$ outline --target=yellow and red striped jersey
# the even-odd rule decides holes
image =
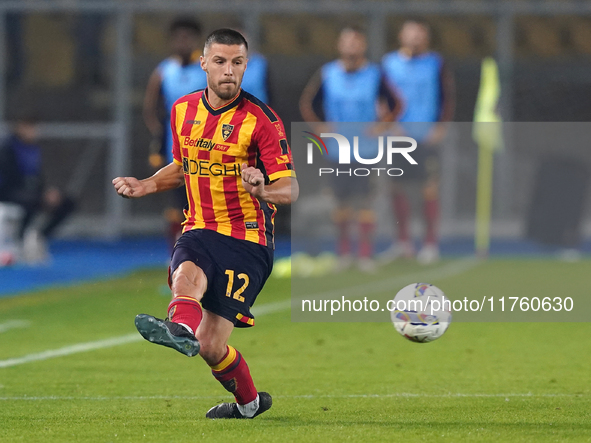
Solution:
[[[263,171],[267,184],[282,177],[295,177],[292,158],[282,122],[273,110],[255,97],[242,90],[232,101],[220,108],[213,108],[207,99],[207,89],[181,97],[174,103],[171,114],[171,125],[173,137],[173,158],[175,163],[183,167],[189,208],[185,211],[184,232],[194,229],[209,229],[225,235],[273,247],[275,206],[254,198],[244,189],[241,179],[241,164],[246,163]]]

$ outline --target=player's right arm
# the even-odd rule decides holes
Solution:
[[[436,123],[432,128],[426,139],[426,142],[431,145],[439,145],[445,137],[447,130],[447,126],[445,123],[453,120],[453,116],[455,109],[455,84],[453,75],[446,62],[442,61],[439,74],[440,80],[440,86],[441,96],[439,117]]]
[[[322,77],[321,70],[318,70],[312,77],[304,89],[300,98],[299,105],[301,114],[306,122],[319,122],[324,121],[323,108],[323,96]]]
[[[151,75],[148,82],[145,93],[143,105],[143,117],[146,125],[153,137],[158,137],[162,134],[163,128],[158,113],[158,106],[160,98],[160,91],[162,82],[159,70],[157,68]]]
[[[117,177],[112,182],[118,194],[125,198],[139,198],[144,196],[177,188],[184,184],[184,175],[182,166],[174,162],[162,168],[152,176],[143,180],[139,180],[134,177]]]
[[[322,75],[322,69],[319,69],[310,80],[304,89],[300,98],[299,106],[303,120],[311,124],[313,131],[319,133],[329,133],[334,131],[334,130],[329,123],[325,123],[326,119],[324,112],[324,91]]]
[[[143,109],[143,115],[144,121],[148,129],[152,136],[152,141],[149,147],[149,161],[152,166],[156,168],[161,166],[164,162],[164,157],[161,152],[163,127],[159,115],[159,108],[161,100],[161,90],[162,80],[159,69],[155,69],[149,79],[144,96]]]

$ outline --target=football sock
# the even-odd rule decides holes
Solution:
[[[410,240],[409,224],[410,214],[410,205],[407,197],[405,193],[399,192],[394,195],[393,202],[394,212],[398,226],[398,241],[405,242]]]
[[[249,412],[253,405],[248,405],[259,397],[253,382],[248,366],[240,353],[233,347],[227,345],[227,350],[225,355],[220,362],[211,367],[213,376],[219,381],[226,390],[232,393],[235,397],[237,404],[246,406],[245,412]],[[255,411],[259,408],[257,404]]]
[[[168,306],[168,319],[173,322],[181,324],[189,328],[194,335],[202,319],[203,314],[201,304],[193,297],[181,295],[174,298]]]
[[[360,212],[359,221],[359,249],[358,254],[360,258],[371,258],[373,254],[373,234],[375,226],[374,215],[373,211],[365,210]]]
[[[251,402],[245,405],[243,405],[237,404],[238,409],[243,416],[250,418],[252,418],[257,411],[259,407],[259,397],[257,393],[256,399]]]
[[[437,227],[439,215],[439,203],[438,199],[427,199],[424,203],[424,217],[426,226],[425,244],[437,244]]]

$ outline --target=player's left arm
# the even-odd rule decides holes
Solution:
[[[440,91],[440,108],[438,121],[433,127],[427,138],[427,142],[431,145],[438,145],[444,138],[447,131],[447,127],[446,123],[452,121],[455,110],[455,83],[453,75],[446,62],[442,61],[439,75]]]
[[[369,126],[367,134],[371,136],[379,136],[385,133],[399,133],[400,129],[396,123],[402,112],[403,108],[403,100],[397,92],[394,86],[390,84],[382,71],[376,99],[377,117],[377,122]]]
[[[285,129],[282,122],[269,107],[263,116],[262,114],[250,140],[258,150],[257,161],[256,165],[243,163],[241,168],[242,184],[247,192],[257,199],[274,204],[289,204],[297,200],[299,193],[299,187],[297,182],[290,148],[286,136]]]
[[[299,186],[296,177],[282,177],[269,184],[265,184],[265,177],[261,170],[251,166],[250,168],[245,162],[242,166],[242,183],[246,191],[256,198],[265,202],[280,205],[285,205],[290,204],[296,201],[299,195]]]
[[[379,119],[383,122],[392,122],[397,120],[400,116],[403,108],[402,99],[399,94],[397,94],[396,90],[388,81],[384,73],[381,74],[378,96],[378,102],[380,111]]]
[[[144,121],[152,136],[152,140],[149,146],[149,163],[154,168],[160,168],[163,164],[166,153],[164,152],[163,133],[164,129],[159,115],[162,104],[162,93],[161,95],[162,79],[160,71],[158,67],[151,75],[145,92],[142,112]]]

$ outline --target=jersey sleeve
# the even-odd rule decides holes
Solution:
[[[296,177],[295,173],[291,151],[286,136],[284,126],[281,120],[277,116],[275,121],[261,117],[262,122],[257,127],[254,134],[259,154],[259,160],[262,164],[262,168],[270,183],[271,182],[283,177]]]
[[[182,165],[182,158],[180,150],[180,145],[177,132],[176,125],[176,121],[177,117],[176,112],[176,102],[171,109],[171,117],[170,121],[172,136],[172,146],[173,162],[178,165]]]

